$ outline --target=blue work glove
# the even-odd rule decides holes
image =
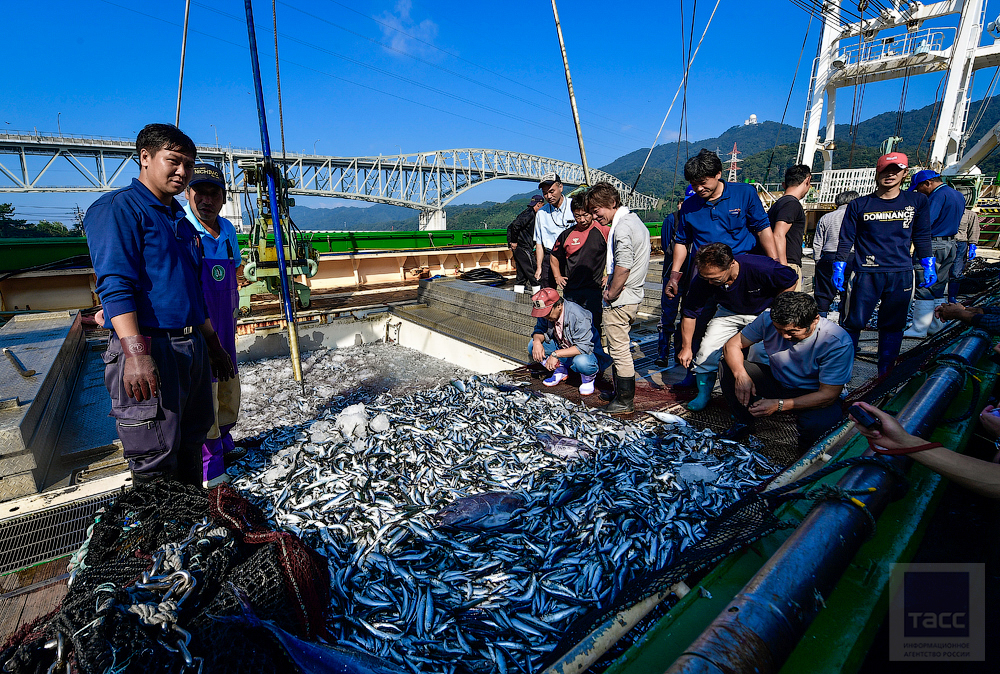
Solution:
[[[842,291],[844,290],[845,276],[846,262],[838,262],[833,263],[834,272],[833,270],[832,281],[837,290]]]
[[[968,260],[972,260],[976,257],[976,253],[977,247],[975,244],[970,244],[968,248]]]
[[[920,259],[920,263],[923,269],[923,281],[919,286],[923,288],[929,287],[935,284],[938,280],[935,267],[935,258],[932,256]]]

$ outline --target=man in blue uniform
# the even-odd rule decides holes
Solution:
[[[771,259],[778,258],[770,221],[753,186],[741,183],[728,183],[721,180],[722,164],[717,154],[704,148],[685,163],[684,174],[696,194],[686,200],[677,215],[669,277],[663,290],[669,299],[678,295],[681,280],[686,278],[688,284],[697,271],[692,259],[700,248],[711,243],[725,243],[736,254],[747,253],[758,247]],[[714,306],[705,308],[694,337],[697,342],[714,312]],[[682,299],[682,312],[686,300]]]
[[[196,153],[195,144],[173,125],[150,124],[139,133],[136,144],[141,173],[130,186],[102,196],[89,208],[84,222],[106,323],[113,331],[104,358],[106,365],[105,380],[124,453],[137,482],[165,476],[201,485],[201,447],[214,421],[211,380],[213,371],[221,380],[233,376],[233,365],[207,315],[200,279],[201,255],[197,233],[174,196],[183,191],[192,174]]]
[[[931,245],[936,264],[937,282],[929,287],[918,287],[914,295],[911,328],[904,333],[904,337],[922,338],[934,334],[944,327],[940,321],[934,320],[934,308],[946,303],[946,290],[957,255],[958,248],[956,238],[965,210],[965,200],[961,193],[944,183],[937,172],[929,169],[920,171],[912,177],[910,191],[917,191],[928,197],[928,217],[931,228]],[[922,280],[922,270],[916,267],[914,271],[919,284]]]
[[[658,325],[658,356],[654,362],[657,367],[667,368],[671,365],[669,358],[670,352],[670,343],[675,333],[675,324],[677,316],[680,298],[686,291],[686,283],[684,278],[681,279],[683,287],[679,287],[679,292],[671,297],[666,294],[667,283],[669,279],[671,265],[666,260],[662,270],[661,281],[663,288],[660,299],[661,316]],[[666,216],[661,227],[661,247],[666,252],[672,252],[676,225],[676,211]],[[685,200],[694,195],[694,190],[689,184],[685,192]],[[678,212],[685,201],[681,200],[677,204]],[[675,355],[679,348],[675,343]]]
[[[833,281],[838,290],[844,290],[844,274],[849,261],[852,265],[853,274],[843,326],[851,336],[856,350],[860,335],[870,319],[877,303],[881,300],[878,316],[878,371],[881,376],[890,370],[899,353],[913,286],[913,265],[910,254],[911,243],[923,269],[922,287],[930,287],[938,280],[931,245],[931,234],[927,198],[920,192],[901,191],[900,187],[906,175],[908,164],[906,155],[898,152],[884,155],[877,160],[875,193],[854,200],[848,205],[842,224],[834,268]]]
[[[185,196],[188,202],[185,208],[187,218],[199,233],[202,253],[201,279],[209,318],[236,369],[236,318],[239,306],[239,292],[236,278],[238,269],[242,263],[236,230],[232,223],[219,215],[226,199],[226,182],[221,170],[210,164],[196,164]],[[238,374],[226,380],[213,379],[212,383],[215,420],[202,447],[203,487],[210,488],[229,480],[225,470],[225,454],[236,449],[230,433],[238,418],[241,391]]]

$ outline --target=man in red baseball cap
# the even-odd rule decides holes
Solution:
[[[554,288],[544,288],[532,296],[532,316],[538,319],[528,348],[529,356],[532,362],[542,363],[553,374],[542,382],[547,386],[555,386],[567,378],[569,369],[579,373],[581,377],[580,395],[594,394],[594,381],[600,370],[610,364],[610,359],[604,354],[590,312],[574,302],[562,299]]]
[[[913,263],[910,252],[911,243],[924,272],[921,287],[930,287],[937,281],[935,261],[931,244],[931,226],[927,196],[917,191],[901,191],[901,185],[907,176],[908,160],[907,155],[897,152],[884,155],[877,160],[875,193],[854,200],[848,205],[843,221],[834,266],[833,283],[838,290],[844,290],[845,269],[850,262],[853,273],[845,309],[841,311],[844,327],[851,336],[856,350],[861,332],[870,320],[880,299],[878,317],[878,373],[882,375],[891,369],[899,353],[914,283]]]

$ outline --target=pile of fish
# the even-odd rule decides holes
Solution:
[[[680,423],[624,423],[551,395],[529,393],[494,377],[474,377],[430,390],[331,407],[305,426],[277,431],[243,462],[234,485],[262,507],[277,527],[293,531],[327,555],[333,592],[330,630],[342,646],[378,657],[406,672],[537,672],[567,626],[588,611],[611,604],[624,587],[643,574],[668,567],[681,551],[705,534],[706,522],[777,470],[766,459],[740,445]]]

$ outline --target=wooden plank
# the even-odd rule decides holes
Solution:
[[[65,579],[16,596],[0,599],[0,643],[24,624],[49,612],[60,602],[67,592]],[[0,576],[0,595],[28,587],[36,583],[42,583],[65,573],[68,557],[63,557],[19,571]]]

